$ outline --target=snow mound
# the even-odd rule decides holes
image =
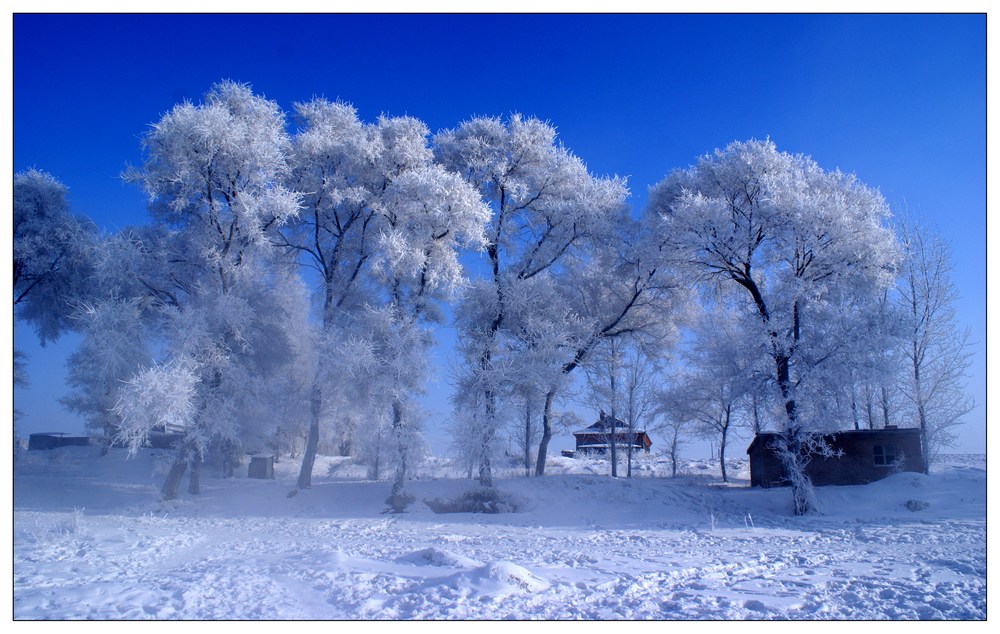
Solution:
[[[396,559],[397,562],[423,566],[434,566],[460,568],[474,568],[483,566],[480,562],[447,550],[431,547],[404,555]]]
[[[446,584],[466,593],[499,596],[524,593],[535,593],[547,590],[551,584],[520,565],[504,561],[500,561],[476,568],[470,571],[459,573],[445,579]]]

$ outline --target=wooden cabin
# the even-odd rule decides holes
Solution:
[[[609,451],[612,444],[612,418],[601,411],[599,421],[584,429],[573,433],[576,444],[574,455],[604,455]],[[620,451],[627,451],[630,445],[634,451],[643,451],[648,453],[652,444],[650,438],[644,430],[638,430],[630,433],[625,425],[621,420],[617,420],[614,426],[615,430],[615,443]]]
[[[807,465],[806,472],[814,485],[852,485],[873,482],[900,471],[921,472],[925,469],[920,430],[915,428],[891,428],[871,430],[848,430],[823,435],[824,440],[839,456],[828,457],[813,456]],[[749,456],[751,475],[751,486],[771,487],[789,485],[786,475],[775,447],[782,442],[783,433],[758,433],[747,450]]]

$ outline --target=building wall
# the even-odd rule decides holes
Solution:
[[[862,484],[878,480],[900,471],[919,472],[923,470],[923,461],[919,430],[915,429],[846,431],[826,436],[827,442],[841,456],[828,458],[813,456],[806,468],[806,473],[815,485],[835,485]],[[781,486],[786,484],[784,469],[775,451],[768,446],[777,438],[778,434],[760,434],[748,449],[751,471],[751,486]]]
[[[28,450],[45,450],[68,446],[88,446],[90,443],[90,438],[86,436],[73,436],[62,434],[36,433],[29,436]]]

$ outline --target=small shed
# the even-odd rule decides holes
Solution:
[[[46,433],[34,433],[29,435],[28,450],[47,450],[67,446],[90,446],[90,437],[62,432],[48,432]]]
[[[813,456],[807,465],[806,473],[815,486],[864,484],[881,479],[899,471],[923,472],[924,464],[920,430],[915,428],[889,428],[873,430],[848,430],[822,435],[825,441],[837,455],[831,457]],[[751,473],[751,486],[771,487],[789,485],[788,480],[776,448],[781,441],[783,434],[771,432],[758,433],[747,450]]]
[[[647,433],[643,430],[636,430],[630,433],[625,423],[618,418],[612,426],[612,418],[601,411],[599,421],[584,429],[573,433],[576,444],[574,455],[604,455],[609,451],[612,444],[612,427],[614,427],[614,444],[621,450],[626,452],[630,445],[634,451],[643,451],[648,453],[652,443]]]
[[[248,468],[248,478],[263,479],[274,479],[274,456],[269,454],[258,454],[252,456]]]

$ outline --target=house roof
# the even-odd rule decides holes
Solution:
[[[582,435],[601,434],[610,433],[610,426],[606,428],[596,428],[592,426],[582,430],[573,432],[573,436]],[[615,430],[617,434],[622,435],[629,433],[629,430],[623,426]],[[646,434],[645,430],[635,430],[632,432],[638,436]]]
[[[573,432],[574,435],[597,433],[608,433],[611,429],[610,417],[601,416],[602,418],[585,429]],[[626,424],[622,420],[618,419],[615,426],[616,432],[623,433],[627,433],[628,429]],[[637,434],[645,434],[645,430],[641,429],[636,429],[632,431]]]

